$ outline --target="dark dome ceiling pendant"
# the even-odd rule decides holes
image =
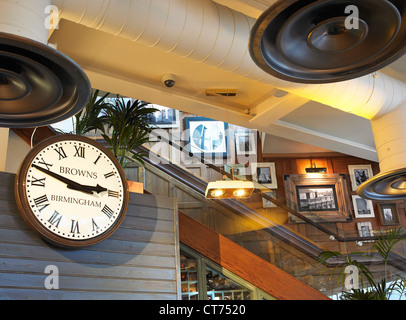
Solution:
[[[381,173],[368,180],[359,186],[357,190],[357,194],[364,198],[381,201],[389,201],[404,200],[406,196],[406,168],[403,169],[395,170],[388,172]]]
[[[249,47],[251,56],[256,64],[267,73],[284,80],[301,83],[329,83],[347,80],[375,72],[399,58],[405,53],[406,37],[406,24],[401,22],[406,9],[406,0],[359,0],[355,1],[335,0],[279,0],[259,17],[251,32]],[[350,22],[353,17],[346,13],[348,8],[356,5],[357,23],[353,27]]]
[[[42,43],[19,36],[0,32],[0,127],[16,128],[44,126],[58,122],[70,117],[81,111],[90,99],[91,89],[90,83],[86,75],[76,63],[58,51]]]

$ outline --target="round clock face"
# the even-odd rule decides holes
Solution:
[[[24,219],[36,230],[52,242],[60,245],[77,247],[94,244],[106,238],[114,232],[121,222],[127,209],[129,196],[127,181],[122,169],[112,154],[99,144],[90,139],[84,137],[71,135],[64,135],[48,139],[31,150],[25,159],[16,178],[16,199]]]

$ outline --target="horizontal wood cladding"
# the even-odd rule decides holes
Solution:
[[[282,300],[329,300],[327,296],[309,286],[245,249],[200,223],[184,214],[179,212],[180,241],[223,267],[268,293],[277,299]]]
[[[16,205],[13,190],[15,175],[0,173],[0,299],[86,299],[90,300],[105,299],[133,299],[140,300],[163,299],[175,300],[179,297],[178,253],[179,247],[177,229],[177,207],[174,199],[141,194],[131,194],[129,208],[122,224],[113,235],[103,242],[90,247],[74,250],[61,249],[46,243],[23,222]],[[49,274],[45,274],[45,268],[50,265],[57,266],[59,271],[59,290],[46,290],[44,283]]]

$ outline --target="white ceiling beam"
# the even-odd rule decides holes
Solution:
[[[177,109],[190,113],[230,123],[247,128],[256,130],[284,138],[320,147],[373,161],[378,161],[375,148],[320,132],[312,130],[277,119],[274,123],[266,122],[259,125],[251,123],[252,116],[245,114],[234,109],[228,109],[223,105],[216,105],[215,103],[196,97],[176,88],[167,89],[164,85],[160,86],[145,80],[123,78],[107,72],[102,72],[100,68],[95,69],[90,67],[82,66],[94,87],[105,91],[117,93],[126,96],[131,97]]]
[[[272,96],[259,104],[250,112],[256,115],[249,121],[254,125],[257,126],[263,126],[274,122],[282,118],[298,108],[311,100],[301,97],[297,96],[293,94],[288,93],[281,97],[276,96]]]
[[[368,160],[377,162],[379,161],[376,148],[346,139],[324,133],[299,126],[294,124],[279,120],[271,124],[264,132],[277,136],[296,141],[320,147],[334,151]]]

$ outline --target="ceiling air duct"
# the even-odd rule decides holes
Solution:
[[[39,0],[26,0],[22,1],[1,1],[0,6],[0,30],[5,31],[0,33],[0,127],[16,128],[21,127],[35,127],[48,125],[68,118],[79,112],[86,104],[90,97],[91,88],[87,76],[75,62],[58,51],[46,45],[49,31],[46,26],[46,8],[50,6],[50,1]]]
[[[165,0],[135,0],[131,1],[115,0],[104,1],[62,0],[52,0],[61,10],[63,19],[84,25],[112,35],[185,57],[193,61],[206,64],[289,92],[371,120],[382,172],[406,169],[406,131],[403,127],[406,119],[406,83],[382,73],[368,74],[401,57],[406,38],[404,26],[400,24],[406,5],[406,0],[389,1],[383,0],[332,1],[288,0],[279,1],[267,11],[257,22],[251,18],[208,0],[181,1]],[[359,29],[342,29],[349,15],[345,13],[346,7],[356,4],[359,16]],[[406,198],[406,181],[404,189],[402,183],[396,183],[397,190],[403,189]],[[371,194],[367,196],[382,198],[382,195]],[[262,50],[269,61],[264,61]],[[306,48],[308,44],[313,46],[313,50]],[[250,42],[249,36],[255,24]],[[255,64],[262,60],[260,67]],[[346,79],[352,79],[347,81],[333,82]],[[249,50],[256,63],[252,61]],[[316,84],[308,86],[307,82]],[[128,16],[132,19],[122,19]]]
[[[377,175],[360,185],[357,190],[357,194],[368,199],[381,201],[390,200],[390,201],[403,200],[406,198],[406,135],[404,122],[406,118],[406,104],[405,102],[391,112],[371,121],[372,127],[374,134],[377,152],[380,162],[380,166],[381,172]]]
[[[352,79],[377,71],[400,57],[405,53],[406,36],[406,27],[402,22],[402,18],[405,12],[406,1],[366,0],[351,1],[339,0],[279,0],[259,17],[252,30],[249,47],[251,55],[255,63],[267,73],[284,80],[300,83],[329,83]]]

